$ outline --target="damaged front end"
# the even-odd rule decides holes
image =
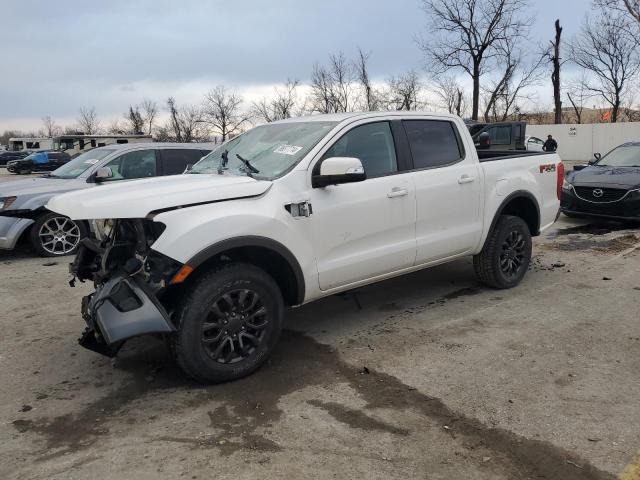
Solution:
[[[171,280],[181,267],[180,263],[149,248],[164,230],[164,225],[145,219],[120,219],[94,222],[92,228],[93,235],[82,241],[75,259],[70,266],[70,273],[74,276],[69,285],[73,286],[76,280],[93,281],[96,291],[82,299],[82,315],[88,325],[78,342],[84,347],[107,356],[115,356],[127,339],[146,334],[170,334],[176,330],[161,299]]]

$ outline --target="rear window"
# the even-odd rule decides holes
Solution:
[[[454,125],[450,121],[428,120],[405,120],[403,123],[408,138],[415,169],[432,168],[447,165],[458,161],[463,158],[462,150],[459,144]]]

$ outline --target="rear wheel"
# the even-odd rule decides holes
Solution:
[[[68,255],[75,253],[82,238],[87,235],[87,230],[84,224],[80,222],[75,222],[65,216],[51,212],[38,217],[31,228],[29,238],[33,249],[40,255],[44,257],[52,257]]]
[[[519,284],[526,273],[531,259],[532,245],[531,235],[527,224],[519,217],[504,215],[499,218],[489,236],[481,253],[473,257],[474,269],[480,281],[491,287],[501,289],[512,288]]]
[[[184,297],[176,312],[178,325],[178,331],[174,339],[174,350],[178,363],[187,374],[202,383],[216,383],[233,380],[249,375],[265,362],[276,344],[281,332],[284,307],[281,293],[275,282],[266,272],[252,265],[239,263],[230,263],[214,269],[196,280]]]

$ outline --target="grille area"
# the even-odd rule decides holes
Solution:
[[[584,187],[574,186],[575,193],[581,198],[593,202],[610,202],[619,200],[627,193],[626,189],[609,188],[591,187]],[[602,193],[601,197],[594,195],[594,190],[600,190]]]

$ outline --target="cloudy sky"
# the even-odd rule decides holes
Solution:
[[[424,61],[413,38],[421,34],[428,38],[421,0],[241,0],[235,1],[223,0],[113,0],[102,2],[79,0],[3,0],[0,5],[0,58],[3,64],[0,79],[0,128],[39,129],[43,115],[51,115],[61,126],[74,123],[79,106],[94,106],[103,122],[118,117],[129,105],[147,97],[162,102],[171,94],[181,103],[198,103],[205,92],[221,83],[235,89],[250,99],[271,92],[273,85],[290,78],[306,81],[315,62],[325,60],[330,53],[342,50],[348,56],[353,56],[358,46],[371,53],[370,68],[374,77],[380,81],[413,68],[422,68]],[[535,44],[552,38],[554,18],[561,18],[566,39],[576,32],[592,0],[530,0],[530,15],[534,23],[530,40]],[[552,95],[541,90],[541,97]]]

